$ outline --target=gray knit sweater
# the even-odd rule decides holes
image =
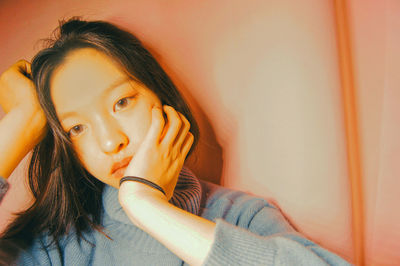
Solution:
[[[294,230],[285,219],[278,209],[262,198],[252,196],[246,193],[229,189],[207,182],[198,180],[189,169],[183,167],[171,203],[183,209],[212,221],[216,222],[215,239],[204,265],[349,265],[345,260],[308,240]],[[120,205],[118,201],[118,190],[106,185],[103,195],[103,207],[104,211],[103,224],[105,233],[113,239],[111,240],[95,230],[86,234],[87,241],[79,241],[72,232],[61,241],[61,248],[43,248],[51,240],[46,236],[38,237],[30,249],[20,254],[17,264],[22,265],[171,265],[187,265],[187,264],[152,237],[132,224]],[[6,183],[4,179],[0,179],[0,183]]]

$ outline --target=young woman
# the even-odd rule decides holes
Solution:
[[[265,200],[199,180],[184,165],[185,159],[193,150],[199,138],[198,127],[187,105],[167,75],[152,56],[133,35],[109,23],[100,21],[89,21],[73,18],[60,24],[59,35],[34,57],[31,66],[26,60],[20,60],[3,73],[0,79],[0,104],[7,113],[0,123],[0,179],[6,191],[7,178],[25,155],[33,148],[28,174],[30,187],[35,199],[31,207],[18,215],[3,233],[0,242],[2,261],[6,263],[52,265],[215,265],[348,265],[346,261],[303,237],[292,228],[277,209]]]

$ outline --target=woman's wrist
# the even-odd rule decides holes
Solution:
[[[24,105],[20,105],[14,108],[13,110],[16,109],[21,111],[27,119],[32,119],[32,118],[36,119],[36,123],[37,123],[43,126],[45,123],[46,125],[46,118],[43,111],[40,106],[41,105],[35,104],[28,104]]]
[[[149,211],[151,212],[151,207],[156,205],[165,204],[170,204],[167,199],[165,195],[160,191],[145,184],[133,181],[127,181],[122,183],[119,189],[118,196],[120,204],[128,215],[133,223],[137,226],[143,230],[146,230],[143,226],[143,216],[140,216],[141,213]]]
[[[126,181],[121,184],[119,190],[119,201],[122,206],[126,205],[129,201],[129,204],[140,201],[152,199],[157,199],[163,201],[168,202],[167,197],[160,191],[145,184],[139,182],[133,181]]]
[[[22,106],[15,108],[16,112],[20,112],[21,119],[20,122],[22,123],[24,132],[24,137],[23,141],[31,148],[32,148],[41,140],[44,135],[47,121],[43,111],[37,106],[33,106],[25,105],[27,106]]]

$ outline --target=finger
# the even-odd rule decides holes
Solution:
[[[25,66],[28,61],[24,59],[21,59],[19,60],[12,65],[12,67],[23,68],[21,67],[25,68]]]
[[[25,68],[26,66],[26,72],[30,74],[32,73],[31,70],[31,63],[27,62],[26,63]]]
[[[152,109],[152,119],[148,134],[146,136],[145,141],[149,141],[153,143],[153,142],[157,141],[157,145],[159,142],[159,140],[163,130],[165,124],[165,120],[160,107],[154,106]]]
[[[188,152],[189,152],[192,145],[194,141],[194,137],[192,133],[191,132],[187,132],[189,133],[187,134],[184,142],[182,148],[181,153],[185,158]]]
[[[29,72],[30,74],[30,64],[27,60],[21,59],[17,61],[14,66],[20,70],[24,72]]]
[[[17,62],[15,65],[19,71],[21,73],[25,76],[29,78],[30,79],[32,79],[31,72],[31,64],[27,61],[23,59],[22,59],[18,61]]]
[[[181,146],[185,139],[187,134],[189,131],[190,127],[190,123],[186,118],[184,115],[179,112],[178,113],[179,115],[183,124],[182,123],[181,129],[177,137],[176,136],[176,141],[174,145],[174,146],[181,147]]]
[[[25,61],[24,69],[24,73],[22,73],[30,79],[32,79],[31,66],[31,64],[29,62]]]
[[[171,147],[172,146],[177,135],[178,134],[182,124],[180,117],[177,112],[173,107],[165,105],[164,108],[165,112],[167,115],[168,123],[167,121],[166,132],[164,138],[162,139],[160,144],[162,145]]]

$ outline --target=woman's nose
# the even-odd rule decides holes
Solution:
[[[117,153],[126,147],[129,143],[129,139],[123,131],[121,131],[117,123],[113,123],[113,121],[102,119],[98,131],[98,141],[101,148],[105,153],[109,154],[113,153]]]
[[[115,132],[117,134],[108,134],[108,136],[104,138],[104,140],[102,143],[102,150],[106,153],[117,153],[123,149],[128,143],[128,141],[125,135],[121,133]]]

